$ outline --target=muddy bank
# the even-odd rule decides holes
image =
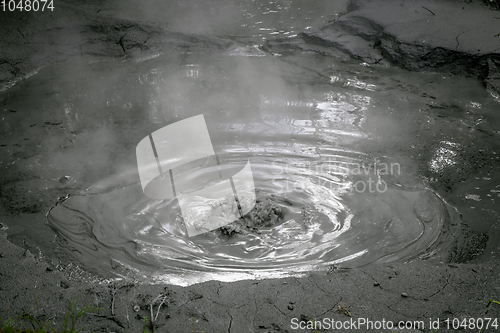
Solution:
[[[369,64],[396,65],[412,71],[448,73],[476,77],[484,83],[487,89],[498,95],[500,86],[500,13],[480,3],[467,1],[393,0],[378,1],[368,0],[351,0],[346,10],[346,14],[324,26],[319,31],[305,31],[294,37],[268,39],[261,48],[274,54],[284,54],[296,51],[313,52],[344,60],[355,58]],[[178,32],[156,23],[136,22],[98,15],[64,4],[59,4],[57,10],[37,13],[3,12],[0,16],[0,88],[4,89],[18,80],[34,74],[40,67],[81,56],[145,59],[167,52],[208,52],[225,50],[233,43],[228,39]]]
[[[348,13],[336,20],[322,27],[319,31],[303,32],[292,38],[269,40],[264,44],[264,49],[272,53],[277,54],[300,50],[307,52],[314,52],[344,60],[354,58],[369,64],[393,64],[412,71],[427,72],[438,72],[475,77],[484,82],[485,86],[497,95],[500,90],[500,36],[500,13],[478,3],[450,1],[414,1],[392,0],[382,1],[352,0],[348,8]]]
[[[0,17],[0,25],[2,29],[0,36],[0,89],[4,89],[18,80],[32,75],[40,68],[47,65],[64,61],[74,57],[85,56],[132,59],[136,60],[145,59],[167,52],[207,52],[224,50],[230,45],[230,41],[218,38],[184,33],[171,30],[164,26],[143,22],[139,23],[110,17],[96,15],[64,4],[58,4],[57,10],[40,12],[1,12]]]
[[[440,332],[455,331],[446,329],[445,318],[475,318],[483,316],[487,301],[500,292],[497,281],[500,266],[496,261],[486,264],[434,264],[419,260],[411,263],[395,263],[388,265],[373,265],[362,269],[340,270],[332,268],[329,272],[315,273],[305,277],[267,280],[249,280],[230,283],[208,282],[187,287],[167,285],[143,285],[139,283],[96,279],[91,277],[82,280],[82,272],[74,267],[53,266],[40,257],[9,243],[3,234],[0,243],[0,301],[0,312],[3,318],[24,314],[30,314],[41,322],[48,320],[50,327],[60,328],[70,300],[78,300],[79,308],[90,306],[101,308],[83,316],[77,323],[76,327],[105,332],[140,332],[145,325],[152,332],[151,317],[155,318],[155,331],[166,332],[202,331],[211,332],[308,332],[312,330],[295,330],[297,323],[313,320],[357,321],[365,319],[373,321],[423,321],[425,326],[415,330],[381,329],[376,332],[429,332],[429,318],[440,319]],[[374,331],[362,326],[346,331],[361,332]],[[500,309],[493,307],[489,313],[489,317],[497,317]]]

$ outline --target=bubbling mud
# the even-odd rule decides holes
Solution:
[[[387,183],[375,169],[353,174],[353,166],[367,161],[362,154],[346,156],[324,156],[317,158],[294,155],[284,151],[277,155],[257,156],[235,153],[225,159],[225,163],[241,162],[250,157],[257,194],[257,204],[251,212],[231,225],[190,238],[186,232],[177,199],[159,200],[147,198],[138,182],[113,187],[113,180],[106,180],[107,188],[95,186],[101,190],[70,197],[52,208],[47,215],[49,226],[60,236],[64,245],[79,254],[79,262],[103,276],[129,276],[152,282],[160,281],[186,285],[207,280],[235,281],[239,279],[276,277],[341,267],[346,268],[424,257],[434,257],[444,261],[448,258],[460,228],[459,213],[430,190],[423,188],[405,188]]]

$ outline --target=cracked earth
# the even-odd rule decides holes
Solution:
[[[53,267],[28,251],[7,242],[3,238],[1,244],[0,270],[1,274],[0,313],[7,314],[21,310],[38,318],[53,318],[56,323],[62,321],[70,299],[78,300],[79,306],[93,306],[101,309],[83,317],[78,324],[78,328],[91,327],[93,331],[112,332],[140,332],[144,327],[152,332],[302,332],[291,328],[292,320],[321,320],[328,318],[339,321],[363,318],[374,320],[409,321],[434,319],[479,317],[484,314],[487,301],[499,293],[498,278],[500,267],[498,263],[437,264],[419,260],[409,263],[395,263],[388,265],[374,265],[360,269],[338,269],[332,272],[313,273],[304,277],[264,280],[250,280],[228,283],[213,281],[185,287],[160,284],[156,285],[94,280],[86,282],[73,280],[59,267]],[[431,332],[427,329],[417,330],[379,330],[376,332]],[[493,308],[488,316],[498,316],[500,309]],[[359,329],[354,332],[369,332],[370,330]],[[19,263],[15,266],[9,265],[14,261]],[[20,280],[19,276],[27,277]]]

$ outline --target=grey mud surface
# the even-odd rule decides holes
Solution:
[[[484,6],[474,2],[464,1],[407,0],[359,0],[350,2],[347,14],[314,32],[301,33],[295,38],[268,40],[263,48],[273,53],[280,53],[292,50],[300,50],[319,53],[341,59],[355,58],[370,64],[393,64],[412,71],[431,72],[440,72],[475,77],[482,81],[489,90],[497,94],[500,90],[500,11],[489,10]]]
[[[4,316],[27,313],[39,318],[54,317],[59,325],[64,317],[69,298],[78,299],[80,306],[95,306],[103,309],[82,317],[77,327],[91,329],[95,332],[141,332],[144,325],[143,317],[151,318],[151,307],[155,318],[155,332],[311,332],[315,330],[293,330],[292,319],[321,320],[325,318],[341,321],[365,319],[373,321],[424,321],[427,329],[411,330],[368,330],[364,329],[340,330],[340,332],[427,332],[429,318],[441,320],[441,327],[445,326],[443,320],[447,318],[472,318],[483,317],[487,300],[500,292],[498,281],[499,263],[477,264],[473,263],[436,265],[421,261],[383,265],[374,265],[363,269],[341,270],[311,274],[305,277],[280,279],[242,281],[227,283],[213,281],[186,287],[167,285],[146,285],[118,282],[97,283],[73,281],[71,273],[76,271],[68,269],[63,272],[21,248],[11,244],[2,236],[0,268],[2,282],[0,291],[1,311]],[[492,308],[488,316],[497,317],[500,310]]]
[[[363,318],[373,321],[424,320],[425,328],[404,330],[396,329],[368,330],[364,328],[334,331],[341,332],[430,332],[428,320],[441,318],[440,332],[447,331],[443,319],[484,317],[486,301],[500,297],[499,262],[482,260],[480,256],[464,263],[440,264],[419,260],[408,263],[393,263],[348,270],[333,269],[328,272],[312,273],[305,277],[270,280],[252,280],[229,283],[208,282],[187,287],[167,285],[148,285],[82,278],[87,276],[76,267],[55,267],[42,257],[9,242],[3,232],[0,241],[0,319],[27,313],[39,319],[51,318],[59,328],[71,298],[78,299],[79,306],[90,305],[103,308],[81,318],[76,327],[101,332],[141,332],[144,325],[143,317],[149,317],[148,329],[163,332],[294,332],[291,320],[318,320],[329,318],[342,321]],[[394,64],[413,71],[434,71],[478,77],[494,95],[499,92],[500,36],[500,12],[491,10],[479,4],[465,1],[391,0],[351,1],[347,13],[318,31],[303,33],[292,39],[268,41],[262,48],[272,53],[302,50],[343,59],[356,58],[369,63]],[[57,11],[40,14],[0,15],[0,85],[4,89],[51,63],[64,61],[76,56],[109,57],[140,60],[165,52],[221,52],[231,47],[231,41],[205,36],[184,34],[157,25],[120,20],[83,12],[77,8],[60,5]],[[499,317],[500,307],[491,307],[488,317]],[[20,212],[28,219],[31,212]],[[452,331],[479,331],[462,329]]]

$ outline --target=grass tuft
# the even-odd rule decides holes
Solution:
[[[37,318],[29,314],[20,315],[17,320],[8,317],[6,320],[0,320],[0,333],[77,333],[81,331],[75,328],[79,318],[86,314],[92,313],[104,309],[91,306],[86,306],[82,308],[78,308],[78,297],[75,301],[71,298],[68,304],[68,309],[64,317],[64,319],[60,329],[58,331],[54,326],[54,318],[43,316],[43,319]],[[33,328],[24,328],[27,321]]]

